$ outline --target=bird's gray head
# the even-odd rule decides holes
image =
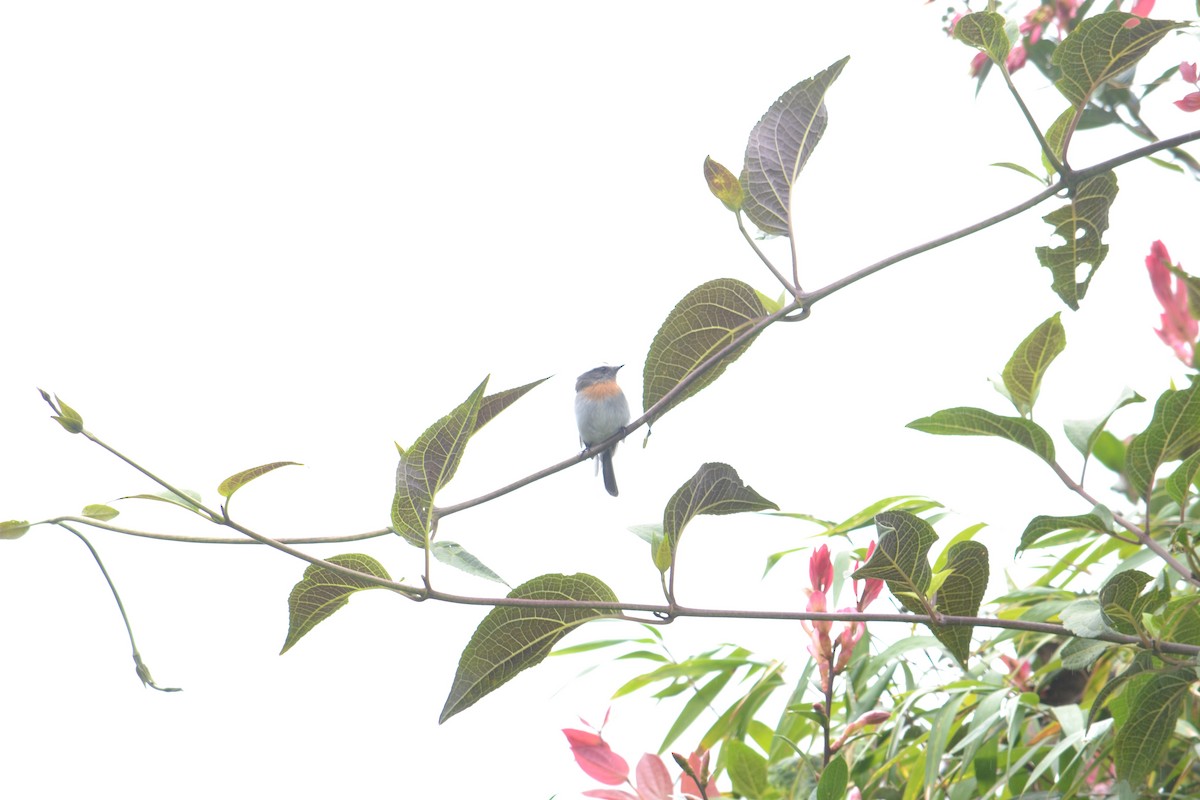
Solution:
[[[585,387],[604,382],[615,380],[616,374],[624,365],[616,366],[599,366],[588,371],[578,377],[576,387],[576,392]]]

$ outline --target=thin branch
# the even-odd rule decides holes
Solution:
[[[251,539],[220,537],[202,537],[178,534],[170,534],[151,532],[111,525],[95,519],[85,517],[61,516],[32,524],[42,524],[59,525],[63,523],[84,524],[101,530],[143,538],[184,543],[203,544],[260,545],[263,543]],[[290,545],[313,544],[332,544],[364,540],[388,535],[393,532],[387,528],[378,530],[341,536],[319,537],[282,538],[274,540],[280,543]]]
[[[1113,513],[1113,520],[1134,535],[1141,544],[1153,552],[1185,580],[1195,586],[1200,587],[1200,577],[1194,571],[1174,557],[1163,545],[1149,535],[1147,531],[1120,515]],[[1070,490],[1094,506],[1099,505],[1098,501],[1088,493],[1084,487],[1075,481],[1056,463],[1051,463],[1052,470]]]

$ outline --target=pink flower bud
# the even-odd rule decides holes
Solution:
[[[833,569],[828,546],[824,544],[811,554],[809,567],[810,577],[810,583],[813,590],[824,593],[832,584],[833,578]]]
[[[1194,62],[1190,63],[1186,62],[1182,62],[1179,67],[1180,73],[1184,80],[1189,83],[1197,83],[1198,78],[1197,73],[1197,64]]]
[[[1161,328],[1156,330],[1161,340],[1175,351],[1177,357],[1188,366],[1194,366],[1194,345],[1200,330],[1200,326],[1191,315],[1186,288],[1183,281],[1178,275],[1174,275],[1174,286],[1172,286],[1172,266],[1169,253],[1161,241],[1155,241],[1145,261],[1154,292],[1165,312],[1161,315]],[[1196,95],[1200,101],[1200,91]]]

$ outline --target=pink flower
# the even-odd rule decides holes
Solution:
[[[1015,688],[1023,692],[1033,691],[1030,679],[1032,670],[1030,662],[1024,659],[1018,660],[1006,654],[1001,654],[1000,659],[1005,665],[1009,672],[1009,678]]]
[[[872,602],[876,599],[881,592],[885,581],[878,579],[866,579],[864,588],[861,595],[858,594],[858,580],[852,582],[855,593],[858,598],[857,606],[857,610],[861,612]],[[867,548],[866,560],[869,561],[876,547],[876,543],[872,541]],[[856,561],[855,570],[859,567]]]
[[[810,556],[809,570],[811,587],[815,591],[824,592],[832,586],[833,578],[833,570],[828,545],[824,544]]]
[[[1179,67],[1180,74],[1186,82],[1195,84],[1198,80],[1197,71],[1197,64],[1194,62],[1190,63],[1186,62],[1182,62]]]
[[[1150,12],[1152,11],[1155,4],[1155,0],[1136,0],[1133,7],[1130,12],[1132,14],[1139,17],[1147,17]]]
[[[1194,347],[1200,327],[1190,312],[1186,287],[1182,278],[1177,273],[1172,287],[1172,266],[1169,254],[1161,241],[1155,241],[1152,245],[1151,253],[1145,261],[1154,292],[1165,312],[1161,315],[1161,328],[1155,330],[1162,341],[1173,349],[1177,357],[1188,366],[1194,366]]]
[[[1006,61],[1006,67],[1010,74],[1020,69],[1026,64],[1027,58],[1027,51],[1023,45],[1019,44],[1010,51]]]
[[[844,671],[847,667],[857,644],[862,638],[865,632],[865,623],[858,622],[845,623],[845,627],[838,639],[840,649],[834,669],[835,674]],[[849,608],[842,611],[849,612],[855,611]]]
[[[988,63],[989,59],[988,55],[984,52],[980,51],[971,61],[969,69],[969,76],[973,78],[977,77],[983,69],[984,65]]]

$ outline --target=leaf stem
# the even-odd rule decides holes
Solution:
[[[1047,141],[1013,82],[1009,71],[1005,65],[1000,62],[999,66],[1003,78],[1010,92],[1038,141],[1039,145],[1055,173],[1062,175],[1070,171],[1060,162]]]
[[[797,296],[799,292],[798,287],[791,284],[758,246],[746,228],[740,210],[736,216],[738,226],[739,230],[746,241],[764,264],[784,287],[787,292],[793,297]]]
[[[116,586],[104,565],[96,549],[84,535],[70,525],[59,522],[58,525],[80,539],[90,552],[113,596],[125,627],[130,644],[137,674],[144,684],[156,690],[166,692],[176,692],[181,690],[177,688],[160,687],[151,678],[148,670],[145,666],[136,645],[130,621]]]

